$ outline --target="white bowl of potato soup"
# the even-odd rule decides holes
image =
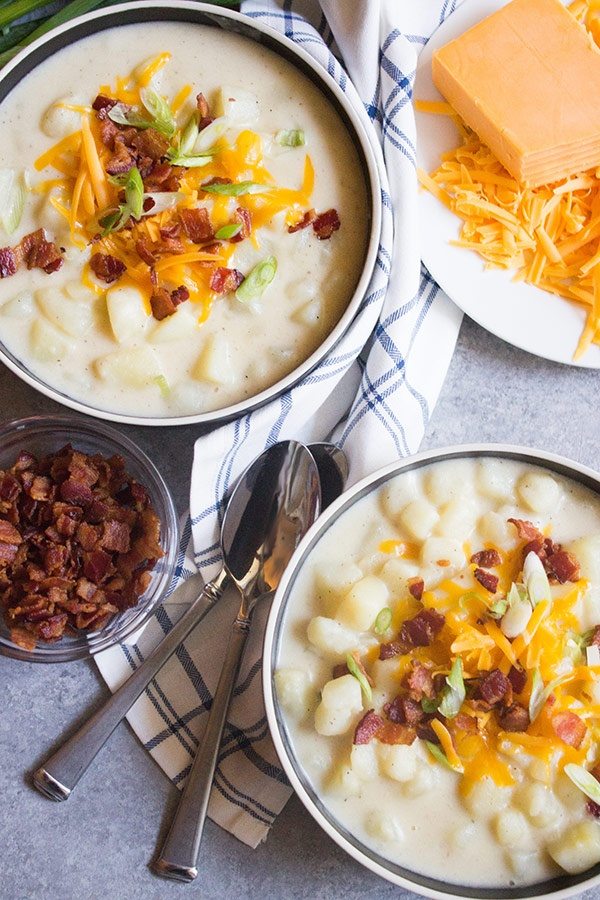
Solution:
[[[397,885],[429,897],[510,898],[572,896],[600,882],[600,476],[588,468],[549,453],[506,445],[466,445],[421,454],[378,471],[341,496],[311,529],[296,552],[275,597],[266,632],[263,679],[268,720],[279,758],[298,796],[321,827],[360,864]]]
[[[289,390],[327,355],[351,323],[365,295],[376,259],[381,221],[381,194],[374,152],[360,118],[334,80],[305,50],[261,23],[236,12],[185,0],[161,3],[151,0],[87,14],[41,37],[3,69],[0,78],[0,126],[5,137],[0,174],[0,359],[30,385],[61,403],[100,418],[136,424],[163,425],[221,422],[250,410]]]

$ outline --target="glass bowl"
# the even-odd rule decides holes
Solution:
[[[37,456],[57,451],[70,442],[75,449],[91,454],[99,453],[105,456],[119,454],[124,458],[127,472],[147,489],[161,526],[161,543],[165,554],[152,570],[150,584],[136,606],[116,615],[100,631],[66,635],[55,643],[40,643],[31,651],[16,645],[10,638],[8,629],[0,614],[0,654],[31,662],[65,662],[88,657],[123,641],[146,623],[163,597],[173,578],[178,544],[178,522],[171,495],[162,477],[150,459],[128,438],[114,429],[97,421],[91,422],[68,416],[47,415],[21,419],[0,425],[0,469],[8,468],[14,463],[20,450],[26,450]]]

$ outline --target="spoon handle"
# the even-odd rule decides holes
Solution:
[[[190,772],[172,824],[159,856],[152,866],[153,870],[161,876],[187,882],[193,881],[198,872],[197,861],[221,739],[249,628],[249,621],[238,617],[233,624],[220,677],[213,701],[206,729]]]
[[[34,773],[33,780],[35,787],[48,798],[59,801],[66,800],[109,737],[150,682],[187,636],[200,622],[224,592],[229,577],[223,568],[218,576],[206,585],[189,608],[167,635],[121,687]]]

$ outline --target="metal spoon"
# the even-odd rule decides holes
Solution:
[[[303,445],[280,446],[288,464],[281,463],[271,490],[273,498],[264,507],[260,522],[265,539],[261,548],[251,556],[246,552],[242,541],[230,541],[230,536],[223,535],[222,550],[228,574],[241,591],[241,603],[237,616],[232,626],[224,662],[204,735],[191,769],[171,827],[158,858],[152,865],[153,871],[165,877],[188,882],[196,878],[198,854],[225,721],[255,606],[275,589],[296,547],[318,514],[320,494],[318,472],[313,458]],[[247,525],[254,528],[256,523],[249,519]]]
[[[193,576],[178,589],[188,601],[192,589],[195,595],[194,602],[153,652],[144,661],[129,678],[34,774],[33,781],[37,789],[49,798],[58,801],[66,800],[105,743],[150,682],[179,646],[220,598],[231,581],[224,566],[217,576],[202,588],[200,595],[195,594],[201,583],[201,576]],[[241,524],[246,523],[241,534],[244,544],[240,552],[251,559],[263,547],[265,535],[260,526],[266,523],[257,516],[256,505],[264,505],[273,499],[272,491],[279,488],[280,464],[287,472],[287,458],[282,456],[277,444],[268,449],[251,464],[236,483],[228,503],[222,525],[222,538],[224,545],[231,546]],[[325,472],[324,482],[330,478]]]

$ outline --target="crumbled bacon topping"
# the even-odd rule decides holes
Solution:
[[[489,592],[493,594],[497,591],[499,580],[498,576],[482,568],[478,568],[475,569],[473,574],[476,580]]]
[[[15,274],[20,264],[24,262],[28,269],[39,268],[48,274],[56,272],[63,265],[63,257],[61,251],[54,243],[47,240],[43,228],[24,236],[16,247],[12,248],[8,247],[0,248],[0,278],[10,277]]]
[[[527,681],[527,675],[524,669],[518,668],[512,665],[508,673],[508,679],[510,682],[514,693],[521,693],[525,688]]]
[[[341,224],[337,211],[333,208],[316,217],[312,223],[313,230],[319,240],[326,240],[330,238],[334,232],[338,230]]]
[[[525,707],[518,703],[514,703],[500,712],[499,719],[500,726],[504,731],[511,732],[522,732],[526,731],[530,723],[530,719],[528,711]]]
[[[186,235],[193,243],[198,244],[213,240],[214,234],[210,221],[207,208],[195,208],[193,209],[180,209],[179,214],[181,224]]]
[[[356,727],[353,742],[355,745],[366,744],[373,738],[384,724],[383,719],[375,713],[374,709],[370,709],[362,718]]]
[[[470,557],[470,562],[481,568],[491,568],[500,565],[502,560],[498,550],[492,548],[482,550],[475,553]]]
[[[102,253],[94,253],[90,260],[90,267],[96,276],[105,283],[110,284],[119,279],[126,272],[126,266],[121,260],[111,255]]]
[[[218,267],[212,273],[210,281],[210,286],[211,290],[218,294],[224,294],[232,292],[236,290],[244,280],[243,274],[237,270],[228,268]]]
[[[552,726],[555,732],[560,739],[567,744],[575,748],[579,748],[587,732],[587,728],[583,720],[577,715],[569,710],[565,710],[556,714],[552,718]]]
[[[504,701],[509,693],[512,695],[512,689],[509,679],[498,669],[494,669],[485,675],[481,680],[478,691],[477,696],[484,700],[490,707],[495,706]]]
[[[301,219],[296,224],[288,226],[288,233],[295,233],[308,227],[316,220],[317,216],[314,207],[305,212]]]
[[[238,207],[234,214],[234,220],[241,225],[240,231],[229,240],[234,243],[240,242],[249,237],[252,231],[252,221],[249,211],[242,207]]]
[[[159,288],[155,289],[150,299],[151,307],[153,316],[159,321],[175,313],[178,305],[189,298],[189,291],[183,285],[172,291],[169,291],[165,288]]]
[[[413,618],[404,622],[401,627],[398,637],[399,642],[408,648],[420,646],[429,646],[435,639],[445,624],[445,617],[435,609],[423,609]]]
[[[39,460],[23,453],[10,470],[0,472],[0,602],[13,642],[32,650],[37,641],[57,641],[68,630],[98,630],[117,612],[134,606],[150,581],[150,571],[163,553],[160,543],[160,524],[145,489],[130,478],[121,457],[88,456],[68,446]]]
[[[17,270],[17,261],[13,249],[9,247],[0,248],[0,278],[4,278],[9,277],[15,274]]]
[[[424,588],[424,579],[416,577],[409,580],[408,587],[409,592],[416,600],[421,600],[423,594]]]

